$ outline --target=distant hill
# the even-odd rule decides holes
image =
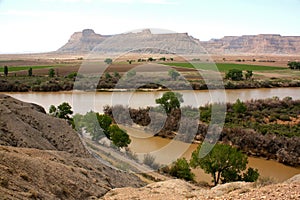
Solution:
[[[254,35],[232,36],[226,36],[221,39],[215,39],[205,42],[201,42],[204,48],[209,52],[215,54],[229,54],[244,53],[267,54],[300,54],[300,36],[283,36],[276,34],[260,34],[258,35]]]
[[[81,32],[75,32],[66,44],[57,50],[58,53],[80,53],[92,51],[100,52],[115,53],[131,51],[139,52],[160,53],[195,54],[207,52],[211,54],[254,54],[300,54],[300,36],[283,36],[276,34],[242,35],[244,36],[226,36],[220,39],[213,39],[209,41],[201,41],[185,33],[154,34],[148,29],[138,32],[132,32],[114,35],[103,35],[97,34],[91,29],[86,29]]]

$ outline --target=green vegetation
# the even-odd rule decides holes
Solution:
[[[126,131],[120,128],[115,124],[108,126],[108,131],[110,135],[110,139],[111,139],[114,145],[120,148],[124,147],[128,147],[131,141],[129,137],[129,136]]]
[[[14,67],[10,67],[9,70],[10,72],[23,71],[28,71],[30,68],[35,69],[40,69],[54,67],[52,66],[20,66],[16,67],[18,66],[12,66]],[[5,66],[4,68],[0,67],[0,72],[4,72],[4,70]]]
[[[228,79],[235,81],[239,81],[243,80],[243,74],[242,70],[236,69],[230,69],[226,74],[225,78]]]
[[[193,68],[205,70],[216,70],[216,66],[218,70],[222,72],[226,72],[230,70],[231,69],[238,69],[243,71],[247,70],[256,71],[260,71],[279,70],[285,70],[288,68],[284,67],[279,67],[267,66],[253,65],[241,64],[221,63],[215,63],[217,64],[211,63],[163,63],[163,64],[171,66],[183,67],[188,68]]]
[[[191,167],[195,168],[200,167],[207,173],[213,177],[214,186],[218,184],[220,180],[224,183],[229,182],[243,180],[252,181],[256,181],[259,175],[257,170],[252,169],[248,169],[248,171],[241,176],[241,172],[246,169],[246,166],[248,162],[246,155],[242,154],[242,152],[231,146],[223,144],[216,144],[213,148],[205,157],[201,158],[199,155],[201,145],[192,153],[192,157],[190,163]],[[208,143],[203,145],[209,145]]]
[[[300,103],[299,99],[294,101],[289,97],[284,98],[281,102],[278,97],[268,98],[269,99],[251,101],[249,102],[243,102],[238,99],[235,103],[231,104],[227,104],[227,110],[225,122],[225,127],[232,128],[251,129],[263,135],[268,134],[273,134],[290,137],[296,136],[300,136],[300,124],[295,122],[299,117]],[[209,124],[211,115],[211,109],[212,105],[207,105],[200,108],[200,120]]]
[[[104,61],[105,63],[109,65],[110,64],[112,64],[113,60],[110,58],[106,58]]]
[[[171,112],[173,109],[180,108],[180,104],[184,102],[183,101],[182,94],[178,93],[175,93],[170,91],[165,93],[164,93],[162,97],[157,99],[156,98],[156,103],[161,105],[165,110],[167,114],[171,113]]]
[[[52,78],[53,77],[55,76],[55,72],[53,68],[50,68],[48,72],[48,76]]]
[[[245,79],[248,80],[252,78],[253,77],[253,73],[252,70],[246,70]]]
[[[75,114],[73,118],[76,130],[80,132],[83,128],[84,129],[91,135],[93,141],[98,142],[101,138],[106,137],[111,140],[114,145],[120,148],[125,147],[129,145],[131,141],[126,131],[120,128],[115,124],[112,124],[112,118],[107,115],[103,114],[96,113],[96,112],[92,111],[88,112],[84,115],[79,114]]]
[[[33,75],[32,71],[33,71],[31,66],[28,70],[28,76],[32,77],[31,76]]]
[[[300,70],[300,62],[296,62],[294,61],[292,62],[288,62],[288,64],[287,64],[290,69],[295,70]]]
[[[49,110],[49,114],[55,117],[61,118],[64,119],[69,120],[71,119],[70,115],[74,114],[73,113],[71,106],[66,102],[64,102],[61,104],[57,107],[56,107],[53,105],[50,106]]]
[[[4,71],[3,69],[4,72],[4,74],[7,78],[8,74],[8,67],[6,66],[4,66]]]
[[[174,162],[169,170],[169,174],[175,177],[189,181],[195,180],[194,179],[195,174],[192,173],[188,162],[185,158],[179,158]]]

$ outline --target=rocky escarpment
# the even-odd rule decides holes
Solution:
[[[215,54],[238,54],[242,53],[259,54],[300,54],[300,36],[283,36],[276,34],[260,34],[258,35],[254,35],[232,36],[226,36],[220,39],[213,39],[209,41],[205,42],[201,42],[201,45],[209,52]]]
[[[291,54],[300,54],[300,36],[283,36],[276,34],[242,35],[244,36],[226,36],[220,39],[214,39],[207,41],[201,41],[185,33],[177,33],[155,34],[148,29],[137,32],[132,32],[107,36],[96,34],[92,29],[86,29],[81,32],[75,32],[67,43],[56,52],[63,53],[78,53],[94,51],[94,52],[111,53],[117,53],[131,51],[139,53],[147,52],[148,53],[160,53],[165,54],[169,53],[184,54],[203,54],[207,53],[214,54]]]
[[[93,30],[88,30],[89,34],[83,34],[87,32],[87,29],[82,32],[77,32],[73,34],[67,44],[66,44],[57,51],[60,52],[68,52],[72,53],[90,51],[106,53],[124,53],[129,51],[139,53],[156,53],[171,54],[175,53],[179,54],[198,53],[205,53],[199,42],[199,40],[194,38],[186,33],[170,33],[156,34],[152,33],[149,29],[146,29],[141,31],[118,34],[110,36],[103,36],[95,34]]]
[[[58,48],[57,52],[64,52],[68,53],[79,52],[88,52],[92,50],[96,46],[103,41],[110,36],[108,36],[97,34],[91,29],[85,29],[81,32],[77,32],[73,33],[73,34],[67,43],[59,49]]]
[[[89,154],[77,133],[64,120],[55,118],[46,114],[43,108],[37,105],[23,102],[6,95],[1,94],[0,97],[0,195],[2,199],[78,199],[99,198],[113,188],[128,186],[137,187],[145,185],[139,178],[132,174],[126,173],[112,169],[106,166]]]

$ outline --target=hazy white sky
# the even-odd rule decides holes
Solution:
[[[201,40],[208,40],[212,38],[220,38],[227,35],[243,35],[250,34],[271,33],[285,35],[300,35],[300,0],[29,0],[25,1],[19,0],[0,0],[0,53],[12,53],[39,52],[54,51],[66,43],[72,33],[87,28],[94,29],[96,33],[103,34],[113,34],[127,32],[131,30],[143,28],[158,28],[171,30],[177,32],[187,32],[191,35]]]

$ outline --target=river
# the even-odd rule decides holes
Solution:
[[[42,105],[47,111],[51,104],[58,105],[64,102],[70,103],[76,113],[85,113],[91,110],[102,112],[103,106],[108,105],[122,104],[135,108],[155,105],[155,99],[161,97],[164,92],[100,92],[96,93],[90,92],[39,92],[17,93],[9,92],[11,93],[5,93],[20,100],[34,103]],[[132,140],[130,147],[133,151],[138,153],[157,152],[156,158],[158,162],[168,164],[175,155],[182,154],[185,158],[190,158],[192,152],[197,148],[197,144],[188,144],[157,137],[151,137],[141,138],[142,133],[139,133],[138,130],[127,128]],[[231,90],[226,90],[226,102],[235,102],[238,98],[243,101],[254,99],[270,98],[276,96],[282,99],[288,95],[294,99],[300,99],[300,88],[274,88],[272,89],[253,89]],[[289,167],[272,160],[267,160],[260,158],[256,158],[250,157],[248,165],[258,169],[261,175],[265,177],[272,177],[280,181],[286,180],[296,174],[300,174],[300,168]],[[184,101],[183,105],[191,105],[195,107],[209,103],[221,101],[217,98],[212,99],[211,97],[218,97],[218,95],[222,96],[225,91],[215,90],[209,91],[179,91],[183,95]],[[211,180],[210,176],[206,174],[201,170],[198,169],[193,171],[197,174],[196,179],[199,181],[209,181]],[[197,103],[195,106],[195,98]],[[139,136],[136,138],[138,132]]]

